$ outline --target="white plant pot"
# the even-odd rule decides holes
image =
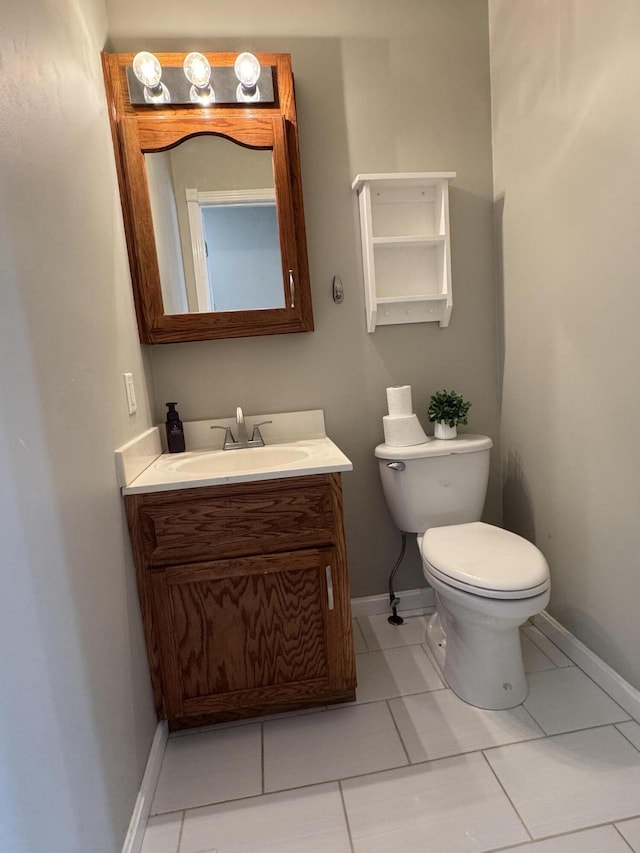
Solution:
[[[447,440],[454,439],[457,437],[457,426],[450,427],[449,425],[443,422],[435,422],[434,431],[434,438],[441,439]]]

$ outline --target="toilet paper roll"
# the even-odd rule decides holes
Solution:
[[[416,445],[425,443],[429,440],[422,428],[416,415],[412,414],[407,416],[395,416],[391,415],[383,416],[383,425],[385,440],[386,444],[399,447]]]
[[[386,389],[389,415],[394,416],[407,416],[413,414],[412,399],[412,395],[411,386],[406,385],[402,386],[391,386]]]

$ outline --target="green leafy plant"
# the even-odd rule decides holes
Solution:
[[[468,424],[468,413],[471,403],[464,400],[462,396],[453,391],[450,392],[443,390],[432,395],[427,413],[430,422],[442,422],[446,424],[451,428],[459,424]]]

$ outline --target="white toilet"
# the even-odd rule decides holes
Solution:
[[[396,525],[401,531],[417,533],[425,578],[435,591],[437,608],[428,625],[427,642],[452,690],[470,705],[496,710],[513,707],[525,700],[528,690],[522,659],[519,626],[548,605],[550,584],[548,564],[539,550],[532,543],[508,531],[480,522],[488,481],[491,438],[478,435],[464,435],[452,440],[433,440],[408,448],[381,444],[375,448],[385,498]]]

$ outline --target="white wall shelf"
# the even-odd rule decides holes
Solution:
[[[390,173],[357,175],[351,186],[358,193],[360,217],[367,323],[367,332],[374,332],[377,325],[439,321],[441,327],[448,325],[452,307],[448,191],[448,181],[456,176],[456,172],[434,172],[430,173]]]

